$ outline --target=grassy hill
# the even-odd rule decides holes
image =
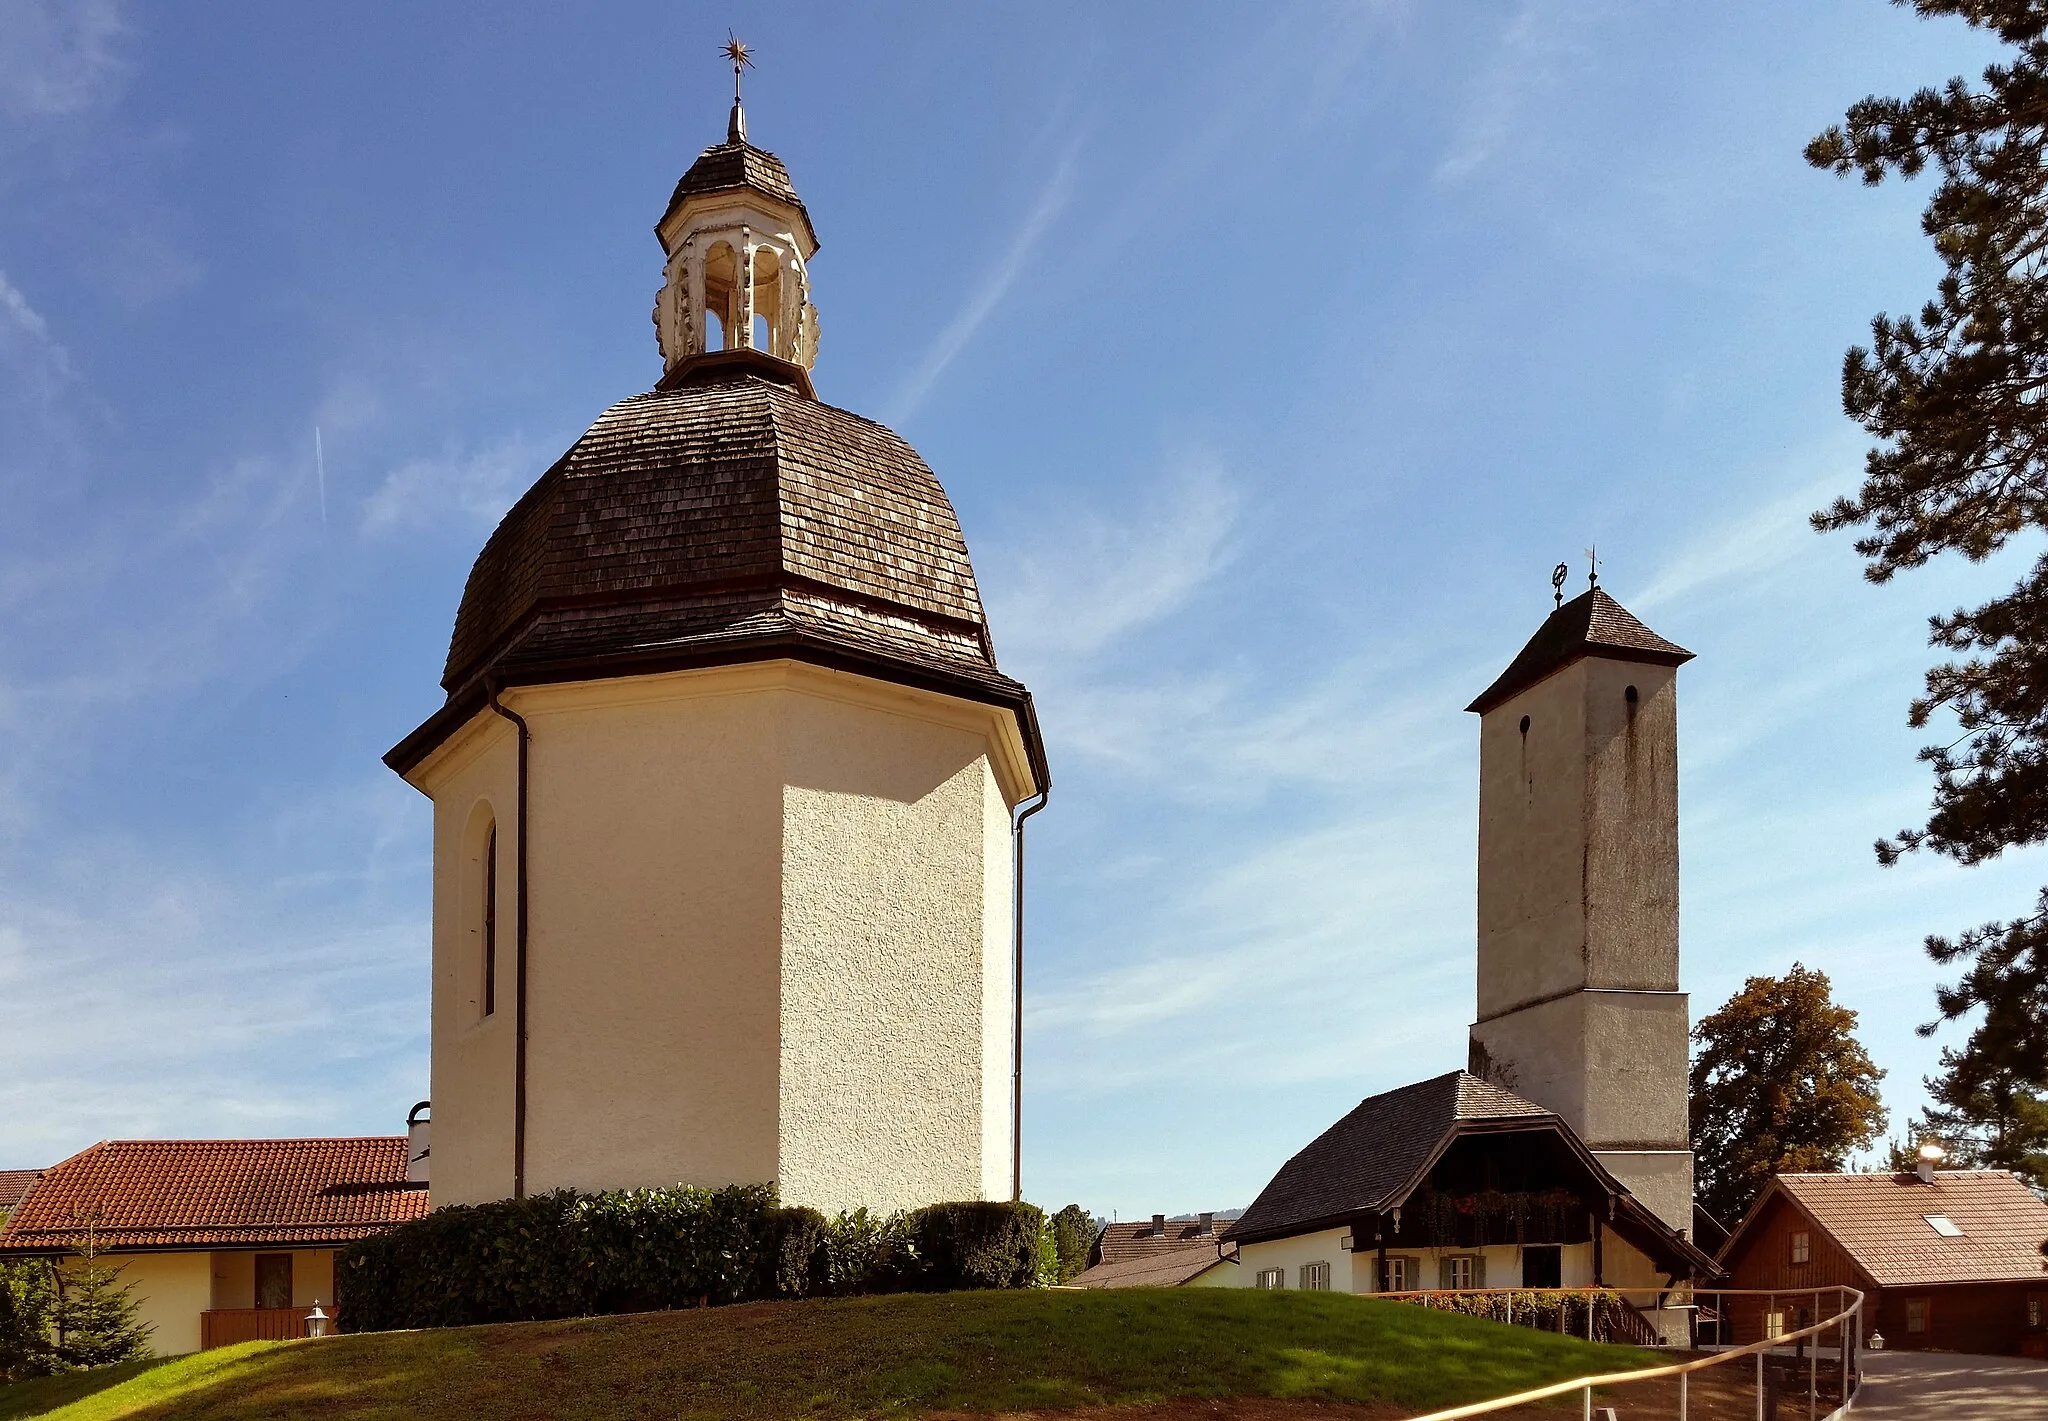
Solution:
[[[59,1421],[363,1418],[453,1421],[482,1417],[768,1421],[911,1415],[936,1411],[1035,1411],[1189,1398],[1293,1398],[1385,1404],[1394,1415],[1474,1400],[1577,1375],[1644,1364],[1647,1354],[1408,1306],[1333,1294],[1239,1290],[1125,1290],[1077,1292],[1002,1292],[860,1298],[276,1343],[242,1344],[92,1380],[112,1383],[81,1396],[85,1376],[0,1386],[0,1421],[41,1415]]]

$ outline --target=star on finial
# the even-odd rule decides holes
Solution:
[[[729,30],[727,43],[722,47],[722,51],[732,64],[735,77],[735,103],[740,102],[740,86],[742,70],[753,67],[753,61],[750,49]]]
[[[1562,588],[1569,575],[1568,564],[1560,562],[1554,569],[1551,578],[1551,584],[1553,588],[1555,606],[1561,608],[1563,599],[1562,594]]]

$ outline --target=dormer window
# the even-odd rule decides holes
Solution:
[[[1964,1237],[1964,1230],[1947,1216],[1941,1215],[1922,1216],[1936,1234],[1946,1238]]]

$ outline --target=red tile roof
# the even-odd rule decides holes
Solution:
[[[404,1136],[309,1139],[104,1141],[48,1169],[0,1229],[0,1256],[75,1248],[90,1233],[99,1247],[112,1250],[249,1246],[323,1246],[365,1237],[428,1212],[428,1191],[405,1184],[407,1142]]]
[[[1922,1183],[1915,1174],[1791,1174],[1779,1176],[1773,1184],[1827,1232],[1880,1287],[1992,1281],[2048,1281],[2042,1247],[2048,1240],[2048,1205],[2007,1171],[1976,1171],[1936,1171],[1933,1184]],[[1945,1217],[1961,1230],[1960,1236],[1946,1237],[1927,1222],[1929,1216]],[[1744,1229],[1738,1229],[1723,1255],[1739,1245]]]
[[[0,1170],[0,1216],[17,1205],[25,1195],[28,1189],[43,1172],[39,1170]]]

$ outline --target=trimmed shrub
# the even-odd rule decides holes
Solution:
[[[977,1202],[949,1203],[880,1218],[861,1210],[829,1219],[814,1209],[780,1206],[772,1186],[750,1185],[709,1190],[686,1187],[615,1191],[586,1196],[564,1191],[476,1206],[451,1206],[343,1248],[335,1258],[340,1327],[351,1332],[454,1326],[720,1304],[774,1298],[1033,1286],[1044,1217],[1034,1206]]]
[[[919,1291],[942,1291],[1031,1287],[1038,1280],[1041,1236],[1045,1217],[1035,1206],[1002,1202],[973,1201],[931,1205],[912,1214],[912,1239],[919,1263]]]

